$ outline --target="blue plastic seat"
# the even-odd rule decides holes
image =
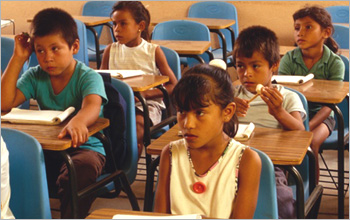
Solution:
[[[1,72],[2,74],[5,70],[9,62],[12,55],[13,55],[14,45],[14,39],[5,37],[1,37]],[[29,109],[29,101],[26,101],[19,106],[19,108],[24,109]],[[26,61],[19,75],[19,78],[28,68],[28,64]]]
[[[17,130],[6,128],[1,128],[1,134],[7,146],[9,152],[10,182],[11,191],[10,208],[16,219],[51,219],[50,201],[49,200],[46,172],[44,157],[42,148],[39,142],[31,136],[23,132]]]
[[[154,28],[152,34],[152,40],[179,40],[200,41],[211,41],[210,36],[210,32],[207,26],[198,22],[186,20],[173,20],[169,21],[163,22],[157,24]],[[199,62],[196,59],[192,58],[187,58],[187,63],[191,67]],[[209,62],[210,58],[208,54],[204,53],[201,56],[207,64]],[[211,46],[208,50],[211,51]]]
[[[76,23],[77,27],[78,36],[79,36],[80,45],[79,50],[77,54],[73,55],[74,58],[82,62],[86,65],[89,66],[88,50],[87,41],[87,33],[85,24],[81,21],[77,19],[74,19]],[[32,53],[29,60],[29,67],[33,67],[39,65],[37,58],[35,53]]]
[[[337,117],[335,117],[336,123],[335,129],[334,129],[332,133],[324,142],[321,146],[320,149],[319,153],[324,164],[326,168],[324,169],[321,168],[320,170],[326,170],[331,178],[333,183],[337,188],[337,184],[336,177],[333,176],[331,171],[328,166],[322,154],[324,150],[337,150],[338,148],[338,129],[337,131],[338,126]],[[344,145],[349,145],[349,103],[348,101],[349,97],[347,97],[347,98],[337,105],[341,111],[343,115],[344,123]],[[349,60],[346,56],[340,55],[345,65],[345,68],[344,81],[349,82]],[[348,146],[346,149],[349,150]]]
[[[112,12],[112,8],[116,1],[88,1],[83,5],[82,15],[87,16],[108,17],[110,17],[110,13]],[[95,38],[92,32],[88,30],[87,35],[87,41],[89,57],[89,60],[92,61],[96,62],[96,55]],[[99,39],[102,33],[103,25],[100,25],[98,26],[93,27],[95,30],[98,36]],[[103,51],[106,47],[108,45],[101,45],[100,43],[100,51]],[[113,40],[113,34],[111,31],[111,36]]]
[[[278,214],[277,195],[276,188],[275,175],[274,166],[270,158],[263,152],[255,148],[251,148],[259,154],[262,164],[260,180],[259,191],[258,199],[256,208],[253,219],[278,219]]]
[[[230,26],[234,33],[234,39],[232,39],[230,30],[225,29],[220,30],[223,34],[226,40],[227,48],[227,53],[230,53],[233,49],[235,39],[237,39],[239,31],[238,26],[238,20],[236,7],[232,4],[227,2],[211,1],[205,1],[201,2],[198,2],[191,5],[188,13],[188,17],[199,18],[208,18],[227,19],[231,19],[236,21],[235,25]],[[223,59],[223,55],[222,42],[221,38],[219,38],[220,48],[213,50],[214,58]],[[228,58],[227,63],[231,63],[233,62],[232,58]]]
[[[338,43],[339,47],[339,48],[344,49],[349,49],[349,26],[346,26],[337,24],[333,24],[334,28],[334,31],[333,36],[334,40]]]
[[[335,23],[344,23],[348,24],[349,22],[349,5],[339,5],[335,6],[331,6],[327,7],[324,8],[328,11],[332,18],[332,22]]]

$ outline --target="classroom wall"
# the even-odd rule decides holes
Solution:
[[[238,14],[239,29],[242,29],[251,25],[263,25],[275,31],[280,41],[280,45],[293,45],[293,27],[292,14],[297,10],[307,4],[311,5],[316,4],[324,7],[332,5],[349,5],[349,1],[228,1],[236,6]],[[49,7],[58,7],[64,9],[73,15],[81,15],[83,5],[86,1],[1,1],[1,19],[10,18],[15,19],[16,27],[16,34],[20,33],[24,31],[28,31],[29,25],[26,18],[31,18],[40,10]],[[152,17],[156,18],[173,19],[186,16],[188,11],[189,6],[198,1],[142,1],[148,8]],[[12,26],[1,29],[1,34],[12,34]]]

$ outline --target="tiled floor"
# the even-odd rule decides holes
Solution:
[[[337,196],[330,196],[325,194],[331,194],[336,195],[337,192],[334,190],[324,189],[324,194],[322,198],[318,218],[323,219],[337,219]],[[131,210],[131,206],[127,198],[124,193],[120,193],[122,194],[117,198],[111,199],[107,199],[97,198],[91,207],[90,212],[97,209],[104,208],[126,209]],[[143,200],[144,196],[145,182],[136,180],[131,186],[138,200],[140,208],[143,209]],[[323,154],[328,162],[329,160],[331,168],[336,168],[337,158],[337,153],[334,151],[328,151]],[[349,194],[347,191],[345,198],[345,219],[349,219]],[[347,150],[345,153],[345,169],[348,170],[349,166],[349,153]],[[58,200],[51,200],[52,203],[51,206],[58,210],[59,204]],[[60,216],[58,211],[52,211],[52,218],[58,218]],[[138,174],[137,179],[145,180],[145,176],[139,175]],[[327,187],[332,186],[329,184],[321,183],[322,185]],[[350,182],[349,181],[349,176],[347,175],[346,183]],[[328,179],[326,178],[321,176],[321,179]],[[143,173],[145,171],[140,171]]]

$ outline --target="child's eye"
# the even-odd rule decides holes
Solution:
[[[256,64],[252,66],[254,67],[252,68],[256,69],[260,67],[261,66]]]
[[[305,27],[308,29],[311,29],[313,27],[309,25]]]
[[[196,113],[198,116],[203,116],[204,115],[204,111],[202,110],[197,110]]]
[[[41,54],[45,52],[41,49],[37,49],[36,52]]]
[[[59,48],[57,47],[53,47],[52,50],[54,51],[58,51]]]
[[[300,30],[300,27],[294,27],[295,30],[298,31]]]

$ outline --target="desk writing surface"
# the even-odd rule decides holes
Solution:
[[[15,129],[26,133],[32,136],[38,140],[44,150],[52,150],[59,151],[64,150],[71,147],[71,140],[69,136],[67,136],[61,139],[56,138],[58,135],[66,124],[67,124],[69,120],[65,120],[64,122],[58,125],[42,125],[32,124],[34,125],[28,124],[14,124],[6,122],[2,122],[0,127]],[[103,129],[109,126],[109,120],[105,118],[98,118],[96,122],[88,128],[89,132],[89,136],[90,136]]]
[[[94,26],[103,24],[107,23],[111,21],[111,18],[109,17],[90,16],[74,16],[72,17],[81,21],[87,26]]]
[[[132,77],[123,79],[119,79],[119,78],[117,79],[123,81],[126,83],[131,87],[134,92],[141,92],[150,89],[167,82],[169,81],[169,77],[167,76],[146,75],[142,75],[140,76]]]
[[[151,40],[151,44],[152,43],[169,48],[175,51],[179,54],[183,55],[196,54],[202,54],[206,51],[208,50],[211,45],[211,41],[191,41],[173,40]]]
[[[307,149],[311,142],[313,134],[307,131],[286,131],[281,129],[263,128],[259,127],[255,127],[254,131],[250,139],[246,141],[239,141],[243,144],[253,147],[262,151],[267,154],[275,165],[299,165],[302,161],[307,151]],[[160,155],[162,149],[171,141],[177,140],[183,137],[178,135],[179,127],[178,123],[170,129],[165,133],[157,139],[152,142],[146,149],[148,154],[155,155]]]
[[[116,209],[112,209],[102,208],[104,209],[99,209],[94,211],[89,215],[88,215],[86,219],[112,219],[113,216],[117,214],[136,215],[158,216],[168,216],[172,214],[159,213],[151,212],[136,211],[126,210]]]
[[[151,25],[155,25],[162,22],[166,21],[175,20],[188,20],[195,21],[201,23],[205,25],[210,29],[223,29],[228,27],[231,26],[236,23],[235,20],[231,19],[226,19],[208,18],[198,18],[184,17],[182,17],[180,18],[159,19],[151,19]]]
[[[349,82],[336,81],[328,80],[313,79],[308,82],[301,85],[283,85],[286,87],[292,88],[300,92],[305,96],[308,101],[312,102],[316,102],[330,104],[337,104],[341,102],[346,96],[349,92]]]

